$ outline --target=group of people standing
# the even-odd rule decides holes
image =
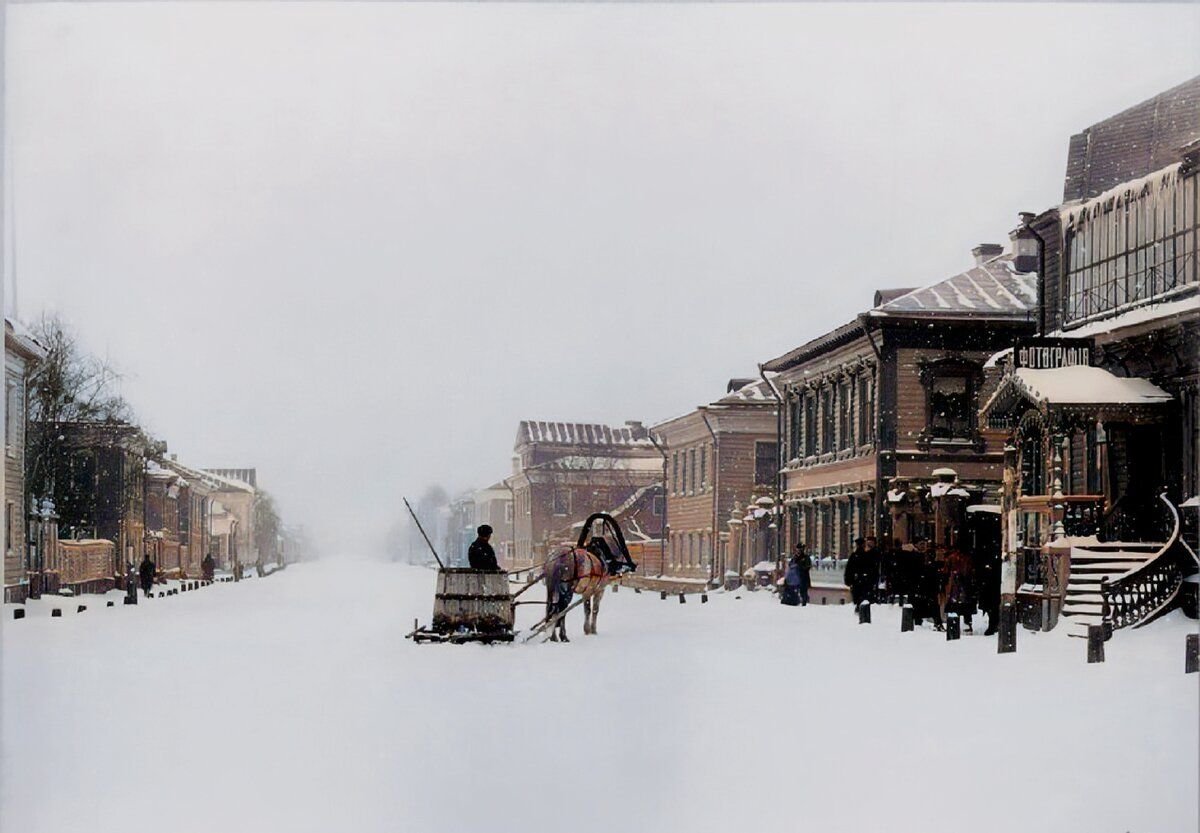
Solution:
[[[898,602],[912,604],[915,624],[922,625],[925,619],[931,619],[936,630],[943,630],[946,616],[956,613],[968,633],[972,632],[973,616],[979,609],[988,615],[987,636],[997,632],[1000,592],[1000,567],[998,553],[968,553],[957,547],[934,548],[927,538],[906,546],[897,540],[881,551],[875,537],[856,538],[854,550],[845,564],[844,583],[849,588],[855,609],[865,603]],[[785,574],[780,601],[789,605],[808,605],[813,560],[802,543],[797,543]]]

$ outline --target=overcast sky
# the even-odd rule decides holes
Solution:
[[[1200,6],[479,5],[167,4],[9,6],[7,92],[20,315],[61,310],[95,352],[108,355],[128,374],[124,390],[146,425],[192,466],[255,466],[291,522],[303,522],[334,549],[370,547],[402,511],[401,499],[436,481],[452,491],[489,484],[507,475],[517,422],[524,418],[612,423],[660,420],[722,395],[726,381],[864,310],[875,288],[930,283],[968,267],[973,244],[1006,241],[1018,213],[1059,202],[1069,134],[1200,73]]]

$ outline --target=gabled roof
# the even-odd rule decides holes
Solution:
[[[1037,273],[1021,273],[1012,268],[1013,256],[1007,253],[937,283],[907,292],[871,310],[868,314],[873,317],[937,316],[1003,318],[1026,318],[1037,309]]]
[[[1102,368],[1089,366],[1072,366],[1052,369],[1017,368],[1003,378],[999,386],[981,410],[986,415],[1010,411],[1021,401],[1032,403],[1044,408],[1083,408],[1088,410],[1110,406],[1133,408],[1164,405],[1173,401],[1172,395],[1146,379],[1133,377],[1119,377]]]
[[[650,442],[646,439],[635,439],[630,427],[616,428],[599,424],[591,424],[533,421],[520,421],[516,445],[532,443],[570,445],[650,447]]]
[[[783,371],[800,363],[811,357],[848,342],[859,336],[864,335],[862,327],[856,319],[813,339],[790,351],[765,363],[764,370],[776,372]]]
[[[771,403],[775,401],[772,391],[766,381],[760,379],[752,381],[734,390],[713,404],[720,405]],[[769,376],[777,375],[772,372]]]

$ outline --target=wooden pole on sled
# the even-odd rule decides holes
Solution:
[[[407,500],[408,499],[401,497],[404,503],[432,553],[440,569],[446,569],[444,565],[423,528],[416,514]]]

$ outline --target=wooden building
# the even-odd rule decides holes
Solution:
[[[62,454],[52,462],[53,501],[59,516],[59,538],[64,539],[104,539],[114,543],[113,574],[123,580],[126,565],[138,563],[145,551],[145,488],[147,459],[162,453],[166,447],[149,439],[137,426],[120,422],[61,422],[52,427],[61,437]]]
[[[663,459],[648,437],[646,429],[639,422],[629,422],[622,429],[595,424],[521,421],[514,446],[514,475],[508,480],[514,494],[514,567],[525,567],[540,562],[561,539],[562,531],[575,521],[621,504],[638,490],[662,481],[664,468]],[[645,530],[652,536],[661,535],[661,522]]]
[[[5,323],[5,437],[4,503],[5,543],[3,566],[4,602],[22,602],[28,594],[26,524],[25,454],[26,444],[26,388],[29,374],[45,357],[45,352],[35,340],[6,318]]]
[[[1178,536],[1178,505],[1197,495],[1200,436],[1200,174],[1200,76],[1086,129],[1070,141],[1063,204],[1025,219],[1041,241],[1042,288],[1038,308],[1039,336],[996,358],[1006,375],[983,410],[990,426],[1007,431],[1011,450],[1007,460],[1003,547],[1009,569],[1005,589],[1031,627],[1052,627],[1060,614],[1072,617],[1078,633],[1109,609],[1108,624],[1119,627],[1147,620],[1174,603],[1185,573],[1197,564]]]
[[[736,378],[728,383],[725,397],[654,426],[652,430],[667,457],[665,558],[660,568],[661,575],[677,578],[719,580],[728,569],[739,573],[759,559],[737,534],[731,539],[727,523],[734,505],[749,505],[760,495],[773,494],[778,470],[777,404],[767,381]]]
[[[878,291],[872,309],[764,365],[774,373],[783,401],[780,495],[784,505],[758,506],[781,514],[782,537],[788,542],[802,541],[819,557],[847,558],[856,537],[899,538],[902,544],[941,536],[937,543],[950,545],[957,526],[938,522],[946,477],[955,491],[968,493],[971,502],[998,500],[1004,435],[979,423],[978,410],[995,385],[1000,371],[984,366],[993,353],[1033,331],[1037,280],[1032,235],[1022,227],[1012,233],[1014,252],[1006,255],[998,244],[982,244],[973,250],[974,267],[924,288]]]

